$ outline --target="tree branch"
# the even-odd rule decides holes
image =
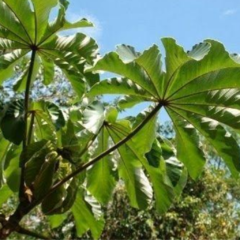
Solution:
[[[155,107],[143,121],[127,136],[120,141],[116,144],[104,152],[94,158],[85,164],[81,166],[76,170],[54,185],[46,195],[29,205],[25,210],[27,212],[31,211],[32,209],[40,203],[48,196],[54,192],[58,187],[64,184],[72,178],[74,177],[86,169],[90,166],[94,164],[124,144],[137,134],[155,115],[161,109],[162,105],[162,103],[158,103]]]

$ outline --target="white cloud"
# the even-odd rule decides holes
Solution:
[[[237,10],[235,9],[229,9],[223,12],[224,17],[225,16],[233,15],[237,13]]]

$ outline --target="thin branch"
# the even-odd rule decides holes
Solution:
[[[54,185],[46,195],[29,205],[25,210],[27,213],[40,203],[48,196],[54,192],[58,187],[63,185],[64,184],[72,178],[76,176],[83,171],[100,160],[114,151],[120,147],[128,141],[138,133],[157,113],[161,108],[162,107],[162,103],[158,103],[157,105],[141,123],[127,136],[110,148],[94,158],[87,163],[81,166],[76,170]]]
[[[44,239],[49,240],[47,239],[52,239],[52,237],[48,237],[37,233],[35,232],[33,232],[20,226],[19,226],[16,232],[20,234],[21,234],[37,238],[38,239]]]

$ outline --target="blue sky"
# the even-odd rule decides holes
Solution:
[[[230,52],[236,52],[240,53],[240,0],[143,0],[70,0],[70,4],[68,14],[70,20],[76,20],[82,17],[87,17],[95,23],[97,28],[85,31],[97,40],[100,46],[102,55],[115,49],[115,45],[123,43],[133,45],[136,49],[141,51],[155,43],[161,45],[160,39],[163,37],[174,37],[180,45],[189,50],[193,45],[207,38],[215,39],[223,43]],[[162,121],[167,119],[164,113]]]

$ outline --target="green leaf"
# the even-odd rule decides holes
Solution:
[[[68,80],[69,80],[74,90],[78,96],[79,98],[83,98],[82,97],[85,92],[86,88],[86,84],[85,80],[81,74],[76,74],[76,71],[72,70],[70,65],[69,67],[58,63],[55,64],[60,67]]]
[[[239,86],[236,80],[238,78],[239,70],[239,65],[230,57],[229,53],[225,50],[223,45],[215,41],[211,41],[207,41],[211,46],[211,47],[208,53],[205,57],[198,61],[193,59],[184,63],[176,72],[169,83],[166,96],[169,98],[174,99],[194,93],[218,89],[235,88]],[[212,79],[209,81],[207,80]]]
[[[105,120],[109,123],[115,123],[117,120],[118,114],[118,110],[116,108],[112,107],[108,107],[105,111],[104,116],[105,114]]]
[[[81,57],[88,60],[88,62],[92,63],[92,58],[95,57],[98,49],[98,47],[95,41],[91,38],[81,33],[77,33],[77,34],[70,36],[57,36],[55,37],[49,41],[41,45],[41,49],[47,53],[49,49],[53,49],[60,57],[61,53],[61,52],[68,51],[66,52],[71,52],[77,54],[81,59]]]
[[[147,160],[149,165],[156,168],[159,167],[160,163],[160,160],[162,155],[162,151],[161,146],[158,140],[156,139],[155,139],[152,145],[152,147],[150,151],[145,154]]]
[[[22,49],[26,48],[26,45],[7,39],[4,39],[0,38],[0,49],[3,50],[10,49],[15,50],[20,49],[24,48]]]
[[[143,156],[148,152],[151,150],[153,142],[154,142],[156,134],[157,126],[157,114],[155,114],[148,122],[131,140],[131,141],[137,150],[138,148],[138,153],[142,155]],[[133,124],[133,129],[137,127],[151,112],[152,111],[152,107],[149,107],[149,108],[142,112],[137,115]],[[148,138],[145,137],[148,136]]]
[[[52,187],[54,179],[54,172],[55,174],[57,163],[58,165],[61,160],[61,157],[58,157],[58,156],[57,152],[52,152],[45,156],[43,164],[42,164],[40,169],[34,180],[33,189],[33,196],[37,199],[38,199],[44,196],[49,190]]]
[[[169,82],[177,70],[186,62],[191,60],[191,59],[181,46],[177,45],[175,40],[171,38],[163,38],[162,41],[163,44],[166,52],[166,70],[167,74],[166,75],[166,82],[170,83]],[[162,91],[167,87],[166,84],[165,85]]]
[[[82,19],[81,19],[77,21],[72,23],[68,21],[65,21],[64,25],[63,26],[60,30],[62,31],[63,30],[73,29],[78,28],[93,27],[93,24],[86,19],[84,18]]]
[[[157,115],[155,115],[145,126],[133,139],[126,143],[135,153],[138,157],[146,170],[153,187],[157,211],[162,214],[167,211],[173,202],[175,198],[175,189],[172,183],[171,178],[168,171],[167,165],[162,157],[162,156],[166,156],[166,142],[162,141],[161,144],[155,139],[156,131],[156,127]],[[134,125],[135,127],[144,120],[151,110],[151,108],[146,111],[141,113],[136,117]],[[175,157],[172,147],[168,145],[168,151],[171,151],[171,157]],[[182,173],[183,172],[179,171],[179,180]],[[185,186],[184,182],[179,186]],[[147,158],[146,160],[145,155]],[[148,136],[148,138],[145,137]]]
[[[49,113],[49,109],[51,113],[51,109],[48,108],[49,104],[43,101],[38,101],[40,102],[34,102],[30,108],[31,111],[34,116],[35,123],[34,126],[34,132],[36,140],[40,141],[40,140],[44,139],[46,140],[50,140],[55,143],[57,138],[56,132],[56,128],[54,125],[54,123],[51,118],[51,114]],[[63,120],[61,114],[61,113],[58,114],[59,118],[60,124],[63,124]]]
[[[54,75],[54,65],[60,66],[63,71],[72,84],[80,98],[84,94],[87,82],[94,84],[97,77],[90,73],[86,74],[83,73],[86,62],[91,63],[97,54],[98,47],[95,41],[91,38],[79,32],[73,36],[59,36],[56,32],[75,28],[92,26],[93,25],[84,18],[76,22],[71,23],[65,19],[67,2],[63,0],[61,3],[57,0],[42,1],[38,0],[0,0],[0,10],[3,14],[0,20],[0,49],[8,53],[0,57],[0,84],[5,80],[11,77],[14,73],[13,68],[21,58],[29,52],[35,49],[38,59],[34,59],[34,70],[31,83],[36,79],[36,75],[39,71],[39,64],[42,63],[43,77],[46,84],[50,83]],[[26,69],[17,80],[14,91],[22,91],[25,89],[28,72]],[[57,18],[54,22],[49,23],[49,17],[52,10],[57,6],[59,10]],[[74,60],[69,61],[69,57],[75,56]],[[66,62],[69,63],[66,67]]]
[[[224,159],[235,176],[239,170],[239,160],[234,154],[227,156],[226,152],[230,152],[229,143],[232,147],[232,151],[238,154],[238,148],[232,137],[225,137],[226,132],[221,125],[230,127],[234,129],[239,133],[240,111],[239,105],[240,71],[239,56],[229,54],[221,43],[211,40],[207,40],[199,44],[195,45],[191,51],[185,52],[181,46],[177,45],[175,40],[170,38],[166,38],[162,40],[166,52],[165,71],[162,70],[159,48],[155,45],[142,53],[137,53],[133,48],[126,45],[121,46],[116,52],[109,53],[104,57],[95,62],[94,66],[87,69],[94,71],[108,71],[121,76],[121,84],[118,89],[115,81],[104,81],[96,84],[89,90],[94,96],[111,93],[118,94],[127,94],[119,103],[120,107],[131,107],[144,101],[157,102],[168,111],[175,126],[177,138],[177,156],[187,167],[192,178],[196,179],[200,173],[205,163],[205,156],[201,151],[197,137],[198,132],[202,135],[209,139],[209,141],[219,153],[220,156]],[[135,89],[140,87],[147,92],[140,96],[138,91],[136,94]],[[197,126],[193,119],[189,120],[189,116],[195,116],[199,125]],[[133,87],[127,87],[127,83],[130,79],[134,83]],[[199,123],[206,121],[202,119],[210,121],[209,126]],[[218,136],[215,141],[214,134]]]
[[[113,78],[111,79],[103,80],[93,86],[88,94],[90,96],[95,96],[101,94],[124,94],[133,96],[142,97],[143,96],[151,101],[152,101],[152,96],[146,91],[140,87],[130,80],[121,78]]]
[[[198,136],[194,127],[183,119],[183,118],[172,111],[168,109],[168,112],[171,117],[172,121],[173,119],[174,128],[176,132],[177,154],[178,159],[182,162],[184,163],[188,170],[190,175],[193,179],[197,179],[198,177],[201,173],[203,169],[205,162],[206,161],[203,153],[199,146],[199,141]]]
[[[211,90],[203,92],[199,92],[195,94],[186,96],[175,101],[172,102],[176,104],[181,108],[194,106],[193,107],[201,108],[205,108],[209,107],[209,110],[216,108],[225,107],[227,111],[228,110],[235,109],[240,110],[240,98],[239,100],[240,93],[239,89],[233,89],[229,88],[231,89],[215,90]]]
[[[77,232],[78,237],[81,237],[86,231],[90,230],[94,239],[98,239],[100,236],[102,232],[104,225],[104,221],[102,217],[96,218],[93,213],[90,205],[86,201],[83,196],[83,192],[79,191],[78,195],[77,193],[77,198],[72,208],[72,211],[75,221]]]
[[[56,6],[58,2],[58,0],[41,1],[42,0],[32,0],[32,2],[34,9],[35,27],[35,43],[39,43],[43,36],[45,32],[48,25],[48,21],[50,13],[52,9],[52,8]]]
[[[18,145],[21,143],[24,137],[25,129],[24,110],[23,105],[23,101],[21,100],[15,100],[17,101],[10,102],[6,107],[5,113],[1,121],[1,129],[4,137],[11,142]]]
[[[194,96],[193,103],[189,102],[187,104],[186,100],[181,99],[179,103],[173,105],[178,108],[190,112],[194,113],[203,117],[207,117],[229,126],[239,132],[240,113],[240,109],[238,105],[238,98],[240,91],[236,89],[227,89],[225,90],[218,90],[205,93],[198,94]],[[186,99],[189,100],[189,98]]]
[[[42,140],[42,141],[34,143],[31,144],[26,147],[21,154],[21,164],[25,164],[25,168],[26,168],[24,176],[27,186],[31,187],[36,178],[36,177],[41,169],[42,165],[44,164],[45,158],[48,154],[54,150],[53,146],[50,141]]]
[[[68,211],[73,205],[76,199],[76,197],[78,190],[78,182],[79,184],[78,178],[74,178],[69,184],[65,184],[65,186],[61,187],[60,187],[55,191],[54,192],[52,196],[55,195],[53,198],[50,196],[45,200],[42,206],[47,215],[60,214],[62,214]],[[51,203],[50,209],[48,203],[48,202],[52,202]]]
[[[0,133],[0,186],[1,188],[4,181],[3,175],[5,159],[8,152],[9,148],[11,144],[10,142],[4,139],[1,132]]]
[[[117,152],[118,152],[120,158],[118,167],[119,175],[123,180],[125,184],[130,201],[132,206],[136,208],[145,209],[148,205],[152,199],[152,189],[150,184],[141,166],[142,166],[141,160],[134,149],[130,148],[127,144],[118,148]],[[110,136],[115,144],[117,143],[127,135],[128,135],[131,129],[128,122],[122,121],[124,122],[118,122],[107,127]]]
[[[59,3],[63,5],[61,6],[63,6],[65,10],[67,10],[69,5],[69,1],[67,0],[59,0]]]
[[[132,62],[134,60],[141,54],[137,52],[136,52],[134,48],[131,46],[123,44],[124,45],[119,45],[116,47],[116,51],[123,62],[126,63]]]
[[[25,91],[28,77],[30,64],[30,60],[28,65],[16,81],[13,88],[15,90],[13,91],[17,91],[21,92]],[[35,79],[39,71],[40,65],[40,60],[38,56],[37,55],[34,61],[33,71],[31,77],[31,85]]]
[[[67,214],[62,214],[60,215],[56,215],[48,216],[47,218],[49,222],[52,229],[60,227],[67,218]]]
[[[68,160],[70,163],[74,163],[79,162],[80,158],[79,154],[80,155],[81,154],[83,141],[80,137],[81,142],[80,140],[79,142],[79,136],[78,138],[75,131],[74,125],[70,119],[69,119],[66,126],[61,132],[61,147],[58,151],[64,159]]]
[[[0,57],[0,83],[1,85],[3,81],[9,78],[10,78],[13,73],[13,69],[16,64],[17,64],[18,60],[22,58],[26,53],[27,55],[28,50],[15,50],[10,53],[7,53],[1,56]]]
[[[135,96],[127,96],[123,97],[119,100],[118,105],[120,108],[121,109],[132,108],[134,106],[143,102],[146,102],[151,101],[151,100],[145,97]]]
[[[83,74],[83,70],[85,63],[84,61],[79,61],[79,56],[75,54],[67,52],[60,53],[59,51],[53,50],[43,50],[45,51],[41,51],[41,55],[45,57],[50,57],[52,61],[54,61],[55,65],[59,67],[65,75],[66,77],[70,82],[73,88],[80,98],[81,98],[84,93],[85,93],[86,85],[86,75]]]
[[[11,197],[13,193],[7,185],[5,185],[1,187],[0,190],[0,197],[1,195],[0,200],[0,207],[2,207],[2,206],[6,201],[7,203],[7,200]]]
[[[73,179],[69,185],[66,190],[67,194],[62,204],[58,209],[54,210],[54,212],[59,213],[64,213],[68,211],[73,205],[76,199],[77,194],[79,186],[78,185],[79,182],[77,177]]]
[[[45,85],[49,85],[53,81],[54,77],[54,61],[50,58],[46,57],[43,55],[41,56],[43,71],[43,82]]]
[[[160,97],[161,91],[161,87],[163,83],[165,75],[162,71],[161,55],[159,50],[157,46],[155,45],[152,46],[152,47],[142,53],[142,55],[137,58],[136,61],[145,71],[151,80],[157,92],[157,96],[158,94]]]
[[[91,194],[100,202],[104,204],[108,203],[111,197],[116,183],[113,174],[113,164],[111,161],[111,157],[112,156],[108,155],[95,164],[92,167],[87,173],[87,187]],[[93,157],[97,156],[108,149],[109,137],[109,135],[106,129],[102,129],[97,140],[98,144],[97,148],[94,152]]]
[[[55,210],[62,206],[63,202],[67,195],[67,191],[65,190],[64,186],[61,186],[59,187],[47,197],[46,197],[42,203],[42,210],[45,215],[56,215]]]
[[[84,110],[83,114],[83,118],[82,123],[83,125],[86,129],[96,135],[102,126],[104,121],[104,110],[102,105],[98,102],[94,102],[94,103]]]
[[[198,130],[215,149],[217,153],[225,162],[234,177],[238,177],[240,169],[240,148],[237,143],[235,139],[216,121],[204,117],[200,117],[192,113],[190,113],[177,109],[173,110],[182,116]]]
[[[14,40],[20,41],[22,43],[26,43],[29,41],[29,37],[22,24],[19,24],[19,20],[20,20],[21,16],[19,13],[22,13],[21,10],[18,11],[19,17],[12,11],[11,10],[5,3],[5,0],[1,0],[0,3],[0,8],[1,16],[0,23],[1,27],[5,28],[6,29],[10,32],[14,34],[16,37]],[[31,15],[29,15],[29,11],[28,13],[27,11],[25,17],[29,18],[30,22],[31,20]],[[25,8],[26,4],[22,3],[24,4],[20,4],[20,7],[24,6]],[[16,4],[14,8],[13,10],[16,10]],[[22,0],[24,1],[26,0]]]
[[[135,62],[125,63],[123,62],[117,53],[113,52],[104,56],[104,58],[100,59],[94,66],[88,69],[88,71],[109,71],[123,76],[127,79],[133,80],[132,81],[136,84],[137,84],[142,88],[147,91],[150,95],[154,97],[156,94],[156,90],[152,84],[151,83],[149,78],[146,74],[144,70],[137,64]]]
[[[158,140],[154,140],[151,151],[146,154],[147,162],[148,160],[149,165],[145,161],[145,167],[148,172],[153,185],[155,197],[156,207],[157,211],[161,214],[165,213],[167,211],[174,201],[179,195],[183,189],[186,183],[187,179],[187,173],[175,158],[175,156],[172,147],[168,143],[167,145],[168,151],[171,152],[171,155],[166,155],[171,158],[163,158],[164,148],[166,148],[166,142],[163,140],[161,140],[161,145]]]
[[[3,0],[3,1],[9,8],[19,21],[19,25],[25,30],[23,32],[27,35],[28,39],[28,41],[34,42],[34,36],[35,32],[34,28],[35,23],[34,18],[34,13],[32,12],[30,4],[28,0]]]
[[[57,131],[63,127],[64,127],[66,122],[65,123],[65,119],[62,111],[57,105],[53,103],[48,103],[47,101],[46,106],[48,111],[50,116],[51,116],[52,121],[54,124]]]
[[[21,147],[19,146],[14,146],[10,148],[7,153],[4,166],[4,176],[9,187],[13,192],[18,192],[19,190],[20,182],[21,170],[19,166],[19,158],[21,151]]]

